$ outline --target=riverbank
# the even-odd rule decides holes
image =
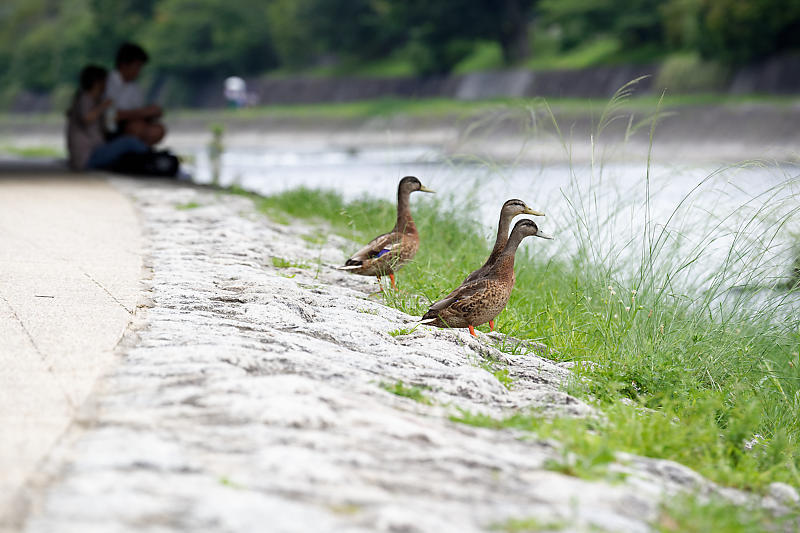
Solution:
[[[114,183],[137,204],[146,241],[147,287],[133,327],[117,350],[121,362],[106,375],[25,495],[31,512],[24,519],[24,531],[140,531],[144,525],[170,531],[271,529],[277,531],[334,530],[359,531],[476,531],[530,528],[643,531],[686,524],[723,507],[727,516],[757,524],[765,516],[747,505],[784,511],[796,494],[783,484],[772,484],[763,496],[720,487],[675,462],[618,454],[585,471],[560,441],[515,429],[486,429],[457,420],[483,415],[494,421],[521,411],[577,419],[597,417],[599,411],[565,391],[571,367],[531,354],[495,349],[496,337],[415,326],[417,318],[384,305],[374,294],[376,282],[333,270],[354,244],[335,235],[325,223],[265,218],[248,198],[182,184],[114,179]],[[700,503],[688,505],[680,494],[695,496]],[[401,290],[406,282],[413,270],[400,273]]]

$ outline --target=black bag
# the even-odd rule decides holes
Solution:
[[[178,158],[173,154],[167,151],[151,151],[143,153],[128,153],[124,154],[116,161],[111,165],[110,170],[119,173],[147,176],[170,177],[174,177],[178,174],[180,163]]]

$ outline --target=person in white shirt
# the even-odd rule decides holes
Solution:
[[[119,48],[116,57],[116,68],[108,77],[106,92],[106,97],[114,103],[110,115],[114,122],[111,129],[115,135],[134,135],[150,146],[157,144],[165,137],[166,129],[159,119],[163,116],[163,109],[155,104],[146,104],[144,95],[139,85],[136,81],[142,68],[149,59],[147,53],[138,45],[131,43],[124,43]]]

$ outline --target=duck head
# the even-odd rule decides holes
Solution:
[[[436,192],[423,186],[419,179],[413,176],[406,176],[400,181],[398,190],[403,193],[410,193],[416,191],[431,193]]]
[[[525,237],[534,236],[546,239],[552,239],[554,238],[540,231],[536,223],[528,219],[524,219],[517,222],[512,230],[512,234],[516,234],[519,235],[520,239]]]
[[[516,199],[511,199],[506,201],[501,209],[501,216],[505,218],[506,216],[509,220],[519,215],[526,214],[536,216],[546,216],[543,212],[536,211],[528,207],[522,200]]]

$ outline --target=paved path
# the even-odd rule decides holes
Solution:
[[[131,203],[102,178],[53,173],[0,178],[0,421],[0,527],[15,514],[25,511],[14,503],[15,494],[69,425],[75,412],[91,391],[98,376],[114,359],[113,350],[129,323],[138,298],[141,267],[139,222]]]

